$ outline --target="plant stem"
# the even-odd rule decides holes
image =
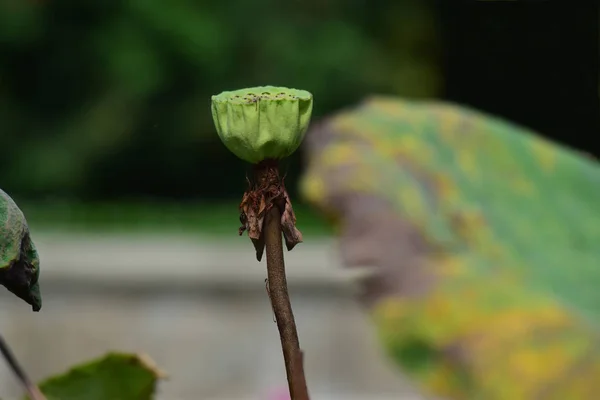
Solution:
[[[299,344],[297,330],[288,292],[284,261],[281,225],[281,211],[274,205],[267,213],[264,228],[264,234],[266,249],[267,267],[269,290],[270,297],[280,336],[291,400],[309,400],[308,391],[303,366],[303,356]]]
[[[0,351],[13,372],[17,377],[19,381],[25,390],[28,394],[31,400],[46,400],[46,397],[42,393],[38,387],[31,381],[23,369],[19,364],[16,358],[6,342],[0,334]]]

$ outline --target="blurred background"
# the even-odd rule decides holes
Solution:
[[[257,263],[249,240],[237,237],[238,203],[245,187],[246,165],[229,153],[217,138],[209,110],[210,96],[225,90],[268,84],[307,89],[315,95],[314,121],[375,93],[411,98],[438,98],[463,103],[507,118],[534,129],[555,140],[585,152],[600,155],[596,137],[600,129],[598,89],[598,5],[594,1],[571,9],[557,1],[293,0],[166,1],[146,0],[100,1],[0,0],[0,185],[25,211],[41,255],[44,307],[38,315],[6,291],[0,291],[2,332],[36,380],[110,349],[147,352],[172,378],[160,387],[161,399],[262,399],[270,390],[286,385],[278,336],[264,287],[264,265]],[[306,358],[308,383],[315,399],[395,399],[416,396],[381,354],[366,316],[353,300],[351,280],[341,272],[330,227],[297,197],[296,182],[303,169],[301,151],[286,162],[287,180],[305,242],[288,256],[292,301]],[[20,392],[5,367],[0,365],[0,397],[16,398]]]

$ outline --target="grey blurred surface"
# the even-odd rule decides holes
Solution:
[[[42,286],[44,302],[41,313],[32,313],[27,305],[4,291],[0,291],[2,333],[26,368],[36,380],[65,370],[73,364],[101,355],[109,350],[136,351],[148,354],[171,377],[160,385],[160,400],[217,399],[266,399],[269,392],[286,384],[278,334],[265,289],[265,264],[256,262],[251,245],[245,238],[225,243],[198,237],[164,238],[157,236],[138,237],[73,236],[33,232],[42,258]],[[292,300],[305,359],[307,378],[313,399],[418,399],[407,383],[382,355],[367,316],[354,301],[352,279],[337,267],[333,242],[317,244],[305,243],[286,255]],[[19,398],[20,391],[5,365],[0,364],[0,398]]]

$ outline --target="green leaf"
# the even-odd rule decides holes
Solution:
[[[64,374],[52,377],[39,384],[40,389],[49,400],[153,400],[157,381],[165,377],[164,373],[158,370],[147,356],[141,355],[118,353],[110,353],[101,358],[75,367]]]

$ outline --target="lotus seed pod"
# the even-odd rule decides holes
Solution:
[[[312,94],[306,91],[282,87],[264,86],[231,91],[226,91],[212,97],[212,115],[219,137],[227,148],[238,157],[248,162],[255,164],[267,159],[273,159],[277,160],[290,156],[301,144],[309,124],[313,105]]]

